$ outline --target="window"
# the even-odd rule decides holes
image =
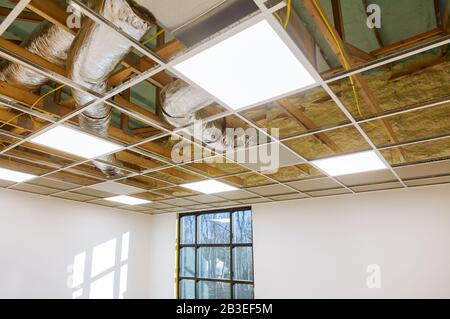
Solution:
[[[179,299],[254,299],[253,259],[252,220],[252,213],[250,209],[240,209],[229,210],[181,215],[179,221]]]

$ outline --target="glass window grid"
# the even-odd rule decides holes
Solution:
[[[184,213],[179,215],[178,222],[180,226],[178,230],[178,277],[178,284],[177,299],[181,299],[181,295],[182,281],[195,281],[195,299],[199,299],[199,282],[214,282],[230,284],[230,299],[236,299],[235,286],[241,284],[250,285],[254,288],[254,262],[253,239],[253,214],[251,220],[251,235],[252,239],[251,243],[234,243],[233,214],[239,212],[252,211],[251,207],[239,208],[191,213]],[[199,272],[198,257],[198,250],[204,247],[210,247],[214,248],[229,247],[230,251],[230,279],[215,279],[198,277]],[[199,239],[198,232],[198,217],[202,215],[218,214],[219,213],[228,213],[230,220],[230,242],[225,244],[202,244],[198,243]],[[252,281],[238,280],[234,279],[234,263],[233,249],[238,247],[250,247],[252,250]],[[182,271],[181,264],[181,249],[190,247],[195,248],[195,277],[185,277],[181,275]],[[195,216],[194,235],[195,243],[191,244],[181,244],[181,223],[182,217]],[[253,292],[253,299],[254,297],[254,290]]]

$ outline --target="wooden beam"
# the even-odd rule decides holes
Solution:
[[[28,173],[35,175],[42,175],[48,172],[49,168],[43,168],[37,165],[33,165],[33,163],[26,162],[24,161],[12,160],[5,158],[0,157],[0,165],[1,167],[21,172]]]
[[[379,57],[410,46],[426,40],[430,40],[431,39],[442,35],[443,31],[440,27],[432,30],[428,31],[407,39],[398,42],[381,48],[373,51],[372,50],[371,54],[377,57]]]
[[[291,116],[301,124],[308,130],[312,130],[319,129],[319,126],[316,124],[308,117],[301,111],[296,107],[287,99],[282,99],[277,103],[282,107],[285,112]],[[317,138],[334,152],[337,153],[342,153],[342,151],[327,134],[322,132],[314,135]]]
[[[54,1],[48,0],[32,0],[27,7],[29,9],[43,18],[75,35],[79,30],[70,29],[67,25],[67,20],[70,14],[64,8]],[[153,61],[146,57],[141,58],[134,53],[130,53],[127,57],[127,61],[139,61],[139,63],[134,63],[130,65],[125,62],[122,63],[128,70],[128,76],[130,76],[130,71],[136,71],[137,73],[141,73],[146,70],[155,65]],[[161,87],[167,84],[170,79],[165,73],[163,74],[160,73],[148,79],[147,80],[151,83]],[[163,48],[161,52],[157,51],[155,52],[162,57],[173,52],[182,46],[184,48],[178,41],[174,40],[171,44]],[[123,78],[118,78],[116,75],[113,82],[109,81],[111,85],[115,85],[127,79],[127,77]],[[16,2],[19,0],[12,0]],[[126,73],[122,73],[124,76]]]
[[[150,59],[146,57],[140,57],[136,55],[131,53],[126,56],[122,63],[124,65],[130,70],[137,74],[140,74],[154,67],[156,63]],[[163,72],[158,73],[153,76],[147,80],[156,86],[161,88],[172,82],[173,78],[163,71]],[[127,79],[117,78],[117,74],[115,77],[115,81],[119,80],[119,82],[113,82],[109,80],[110,85],[115,85]]]
[[[17,116],[21,113],[16,113],[8,111],[7,109],[1,108],[0,109],[0,125],[2,125],[7,122],[9,126],[16,128],[21,130],[14,132],[20,134],[27,131],[33,131],[36,129],[35,126],[32,121],[28,119],[26,115],[21,116]],[[6,126],[4,126],[3,129],[6,129]]]
[[[431,67],[448,61],[447,57],[443,56],[438,56],[434,58],[433,59],[424,61],[420,61],[416,64],[413,64],[405,67],[392,73],[390,79],[388,80],[394,80],[407,76],[413,75],[425,70]]]
[[[340,0],[331,0],[332,8],[333,12],[334,24],[336,30],[341,38],[341,39],[345,41],[345,33],[343,17],[342,11],[341,2]]]
[[[435,12],[436,24],[438,27],[441,27],[442,25],[441,13],[440,8],[440,0],[434,0],[434,8]]]
[[[303,52],[311,64],[317,68],[316,42],[312,34],[305,23],[301,19],[295,10],[291,10],[291,15],[289,19],[289,23],[286,30],[291,38]],[[280,18],[284,21],[286,18],[286,10],[281,10],[280,14]]]
[[[443,30],[445,34],[450,34],[450,0],[446,0],[445,6],[445,10],[443,18]]]
[[[158,172],[156,173],[160,173],[164,174],[180,179],[187,181],[198,180],[199,178],[199,176],[194,173],[191,173],[184,170],[173,168],[168,168]]]
[[[66,72],[65,68],[52,63],[41,57],[14,43],[10,41],[0,37],[0,47],[1,47],[28,60],[44,68],[52,71],[61,75],[66,76]]]
[[[173,129],[173,126],[164,121],[152,112],[148,111],[137,105],[131,102],[120,96],[114,96],[114,101],[125,108],[136,112],[147,117],[156,122],[160,125],[165,127],[169,129]]]
[[[120,117],[121,123],[120,121],[121,129],[124,130],[128,129],[129,125],[129,116],[126,114],[121,113],[121,119]],[[130,101],[131,95],[131,89],[128,89],[122,92],[122,96],[125,100]]]
[[[373,55],[362,50],[348,43],[345,43],[345,47],[348,53],[351,57],[354,62],[360,62],[365,63],[374,61],[376,59]]]
[[[141,137],[146,138],[153,136],[161,132],[157,129],[153,127],[147,126],[149,127],[144,127],[132,129],[133,134]]]
[[[19,102],[21,102],[28,105],[31,105],[40,97],[27,90],[15,87],[3,81],[0,81],[0,95],[13,98],[14,99]],[[36,108],[39,109],[43,109],[44,103],[44,101],[40,101],[40,102],[36,104]]]
[[[30,22],[41,22],[45,20],[40,16],[35,13],[32,12],[22,11],[16,19],[17,20],[25,21]],[[0,7],[0,16],[6,17],[7,16],[11,13],[12,10],[9,8],[4,7]]]
[[[157,162],[145,157],[141,156],[129,151],[122,151],[124,152],[120,152],[116,153],[116,157],[119,161],[124,162],[125,162],[136,165],[145,169],[151,169],[156,168],[160,166]]]
[[[124,66],[118,71],[112,74],[108,80],[108,82],[110,86],[114,86],[119,84],[122,82],[123,82],[134,74],[135,74],[135,72],[133,68]]]
[[[70,15],[66,10],[55,1],[47,0],[32,0],[27,6],[27,8],[50,22],[55,25],[57,25],[63,28],[67,31],[73,34],[77,34],[77,30],[71,29],[68,27],[67,20]],[[18,2],[18,0],[13,0],[14,2]]]
[[[336,55],[341,63],[345,68],[353,66],[351,58],[346,49],[342,40],[337,34],[336,30],[329,30],[326,23],[322,18],[320,12],[323,11],[316,0],[317,8],[313,1],[314,0],[303,0],[306,9],[313,19],[316,25],[333,51]],[[373,113],[378,114],[384,111],[379,105],[369,87],[361,75],[362,74],[357,74],[352,77],[356,85],[360,90],[360,94]],[[389,122],[385,119],[381,119],[376,122],[383,128],[391,143],[395,144],[399,143],[399,141]],[[400,157],[404,161],[406,156],[402,149],[399,149]],[[337,42],[334,40],[336,38]],[[332,31],[334,35],[333,37]]]

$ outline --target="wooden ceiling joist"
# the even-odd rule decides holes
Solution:
[[[303,0],[304,6],[312,18],[321,33],[324,37],[328,44],[344,67],[352,67],[354,66],[352,62],[351,57],[348,53],[342,40],[334,29],[329,29],[327,22],[323,20],[320,12],[324,12],[316,0]],[[359,89],[359,93],[374,114],[378,114],[384,111],[379,105],[369,87],[361,75],[357,74],[352,77],[356,85]],[[381,119],[376,121],[383,129],[392,143],[398,143],[399,141],[389,122],[385,119]],[[399,148],[399,156],[404,161],[406,156],[403,150]],[[335,38],[338,42],[336,44]]]
[[[34,13],[76,35],[77,30],[71,29],[67,26],[67,20],[71,14],[57,3],[51,0],[32,0],[27,6],[27,8],[34,12]],[[133,53],[130,53],[127,57],[126,61],[139,61],[130,65],[125,61],[122,63],[127,71],[126,73],[122,73],[123,78],[116,75],[110,83],[111,85],[115,85],[127,79],[132,73],[131,72],[141,73],[146,70],[155,65],[148,57],[140,57]],[[155,53],[163,58],[168,55],[177,52],[183,48],[182,44],[175,40],[175,41],[170,42],[161,49],[161,51],[157,50]],[[148,79],[149,82],[158,86],[159,87],[163,87],[172,80],[169,75],[160,73]],[[13,1],[17,2],[17,0],[13,0]]]
[[[345,33],[343,16],[342,12],[341,1],[339,0],[331,0],[332,8],[333,11],[334,25],[340,37],[345,41]]]
[[[312,130],[319,129],[319,126],[316,124],[301,111],[296,107],[287,99],[282,99],[277,103],[282,107],[285,112],[291,116],[296,120],[308,130]],[[327,146],[335,153],[341,153],[342,151],[334,142],[334,141],[330,139],[327,134],[322,132],[314,135],[314,136]]]
[[[374,55],[366,52],[348,43],[345,43],[345,47],[348,53],[351,57],[353,61],[358,62],[366,63],[374,61],[376,59]]]
[[[44,18],[37,14],[33,12],[22,11],[16,19],[17,20],[31,22],[40,22],[44,21]],[[11,13],[12,9],[4,7],[0,7],[0,16],[5,17],[9,15]]]
[[[445,5],[445,11],[443,14],[443,30],[445,34],[450,34],[450,0],[446,0]]]
[[[14,54],[15,54],[32,62],[46,69],[50,70],[59,74],[59,75],[66,76],[66,68],[62,67],[50,62],[20,46],[16,44],[9,40],[3,39],[5,38],[0,38],[0,47],[9,51]]]
[[[407,39],[388,45],[376,50],[372,51],[371,54],[377,57],[383,56],[394,52],[395,51],[406,48],[415,44],[441,36],[443,34],[443,30],[441,28],[437,28],[432,30],[428,31]]]

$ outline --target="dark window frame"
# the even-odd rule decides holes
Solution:
[[[253,286],[253,299],[254,297],[254,258],[253,237],[254,233],[253,226],[253,212],[251,207],[241,207],[237,208],[221,209],[206,211],[178,214],[178,224],[179,224],[177,237],[178,261],[177,270],[178,268],[177,296],[180,300],[181,280],[189,280],[194,281],[195,291],[195,299],[199,299],[198,286],[199,282],[213,282],[226,283],[230,284],[230,299],[235,299],[234,288],[235,284],[243,284]],[[230,279],[220,279],[204,278],[198,277],[198,250],[203,247],[220,248],[229,247],[230,251]],[[230,243],[222,244],[198,244],[198,217],[202,215],[218,214],[219,213],[228,213],[230,217]],[[234,280],[233,249],[237,247],[250,247],[252,250],[252,281]],[[251,243],[233,243],[233,214],[242,211],[251,211]],[[195,266],[195,277],[185,277],[181,276],[181,250],[184,248],[194,248]],[[189,216],[195,216],[194,238],[195,242],[194,244],[181,244],[181,218]]]

